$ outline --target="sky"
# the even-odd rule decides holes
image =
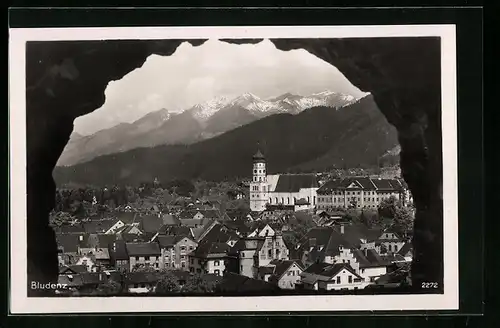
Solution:
[[[287,51],[278,50],[271,41],[265,40],[257,44],[231,44],[212,39],[199,46],[195,47],[187,42],[182,43],[171,56],[151,55],[141,67],[129,73],[120,80],[110,82],[105,91],[106,100],[103,106],[91,113],[76,119],[74,123],[74,131],[83,135],[90,135],[100,130],[112,127],[120,123],[132,122],[151,112],[165,108],[172,112],[180,112],[200,103],[220,96],[235,97],[247,92],[253,93],[263,99],[275,97],[288,92],[305,96],[325,90],[349,94],[358,98],[364,94],[350,83],[335,67],[302,49]]]

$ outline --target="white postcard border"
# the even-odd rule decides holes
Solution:
[[[11,313],[95,313],[118,312],[243,312],[348,311],[434,310],[458,310],[458,205],[456,67],[456,33],[454,25],[383,25],[377,26],[307,26],[203,27],[146,27],[9,29],[9,114],[10,132],[9,136],[10,156],[10,249],[10,299]],[[437,36],[441,38],[443,161],[444,235],[444,294],[394,295],[361,295],[233,297],[120,297],[111,302],[112,297],[80,298],[73,297],[51,298],[37,298],[27,297],[27,260],[26,220],[27,212],[26,189],[26,116],[25,49],[26,41],[130,39],[156,40],[161,39],[254,38],[356,38],[379,37],[415,37],[420,36]]]

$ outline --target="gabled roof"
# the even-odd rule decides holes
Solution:
[[[403,247],[396,253],[402,256],[404,256],[409,253],[411,254],[412,250],[412,244],[408,242],[403,245]]]
[[[359,263],[359,268],[381,267],[387,266],[391,263],[379,256],[378,253],[373,249],[368,249],[366,250],[354,250],[353,253],[354,256]]]
[[[172,247],[185,238],[187,238],[193,241],[192,237],[186,236],[182,236],[162,235],[158,235],[157,237],[157,241],[161,249],[162,248],[168,248]]]
[[[194,256],[201,258],[206,258],[212,255],[219,255],[228,254],[230,250],[231,249],[229,245],[223,242],[207,242],[209,243],[204,243],[199,245],[193,253]]]
[[[193,236],[189,227],[181,226],[165,226],[159,231],[167,235],[172,235]]]
[[[323,263],[315,263],[310,266],[304,270],[305,273],[318,275],[319,276],[327,277],[331,279],[344,269],[348,271],[356,277],[361,278],[349,264],[345,263],[337,263],[333,264]]]
[[[129,260],[129,257],[127,252],[126,243],[122,240],[116,240],[114,243],[114,247],[115,249],[113,251],[113,244],[110,249],[111,250],[110,255],[114,260]]]
[[[163,224],[163,225],[170,226],[180,225],[180,221],[174,216],[170,214],[163,214],[162,218]]]
[[[220,242],[225,243],[233,239],[238,239],[238,236],[234,233],[230,231],[226,231],[228,230],[220,224],[216,224],[207,232],[201,240],[198,241],[201,243],[209,243]]]
[[[279,176],[278,181],[274,190],[274,192],[299,192],[303,188],[318,188],[319,186],[316,175],[314,174],[283,174]]]
[[[68,265],[66,266],[61,266],[59,269],[59,274],[76,274],[84,272],[87,272],[87,266],[83,265]]]
[[[299,251],[301,254],[308,253],[308,259],[313,262],[318,261],[322,262],[326,256],[334,256],[340,254],[340,247],[348,248],[352,248],[352,244],[338,231],[331,227],[317,227],[309,230],[307,234],[299,241]]]
[[[121,220],[122,222],[126,224],[130,224],[136,222],[138,217],[139,217],[137,213],[133,212],[118,212],[114,213],[117,219]]]
[[[154,242],[153,243],[139,242],[137,243],[126,243],[126,247],[128,255],[131,256],[147,256],[149,255],[156,256],[161,254],[161,251],[159,247],[159,244]]]
[[[276,278],[278,280],[288,271],[293,264],[295,264],[302,270],[303,270],[302,266],[296,261],[292,260],[274,260],[270,262],[270,265],[273,265],[275,268],[273,274]]]
[[[56,234],[56,239],[58,246],[62,247],[65,253],[77,253],[79,247],[87,246],[87,241],[89,237],[89,234],[83,233],[74,234],[73,232],[68,234]]]
[[[164,223],[162,218],[157,215],[149,215],[141,217],[141,223],[139,226],[140,229],[145,232],[158,232]]]
[[[111,246],[116,240],[116,235],[112,234],[99,234],[97,235],[98,241],[98,247],[105,248],[107,248]]]

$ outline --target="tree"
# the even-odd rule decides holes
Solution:
[[[399,201],[393,196],[392,196],[387,199],[384,199],[380,204],[378,208],[379,215],[382,217],[387,218],[394,218],[395,216],[397,207],[399,207]]]
[[[95,293],[99,295],[114,295],[118,294],[122,291],[122,287],[121,284],[113,280],[110,280],[105,283],[99,285],[96,290]]]
[[[387,199],[382,201],[379,207],[379,217],[390,219],[391,224],[394,229],[399,233],[403,235],[409,231],[413,229],[413,225],[414,217],[412,211],[406,207],[402,207],[399,201],[395,197],[391,196],[391,197]]]
[[[137,264],[132,268],[132,272],[156,272],[156,269],[153,267],[149,265]]]
[[[159,294],[170,294],[179,292],[181,289],[181,287],[178,281],[178,278],[170,271],[166,270],[162,270],[161,272],[161,276],[157,283],[155,292]]]
[[[190,277],[182,288],[182,292],[189,293],[213,293],[217,287],[218,281],[204,279],[202,275],[197,274]]]

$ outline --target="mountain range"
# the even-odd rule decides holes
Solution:
[[[136,184],[158,178],[161,182],[180,178],[218,181],[239,178],[248,178],[251,174],[252,156],[259,148],[266,156],[268,173],[276,173],[306,171],[320,171],[334,167],[376,167],[380,159],[398,146],[397,132],[393,126],[389,124],[378,108],[371,94],[335,110],[326,106],[318,106],[304,110],[297,114],[284,113],[267,116],[208,139],[189,144],[177,145],[163,145],[150,148],[140,148],[98,157],[90,161],[69,167],[55,167],[53,174],[55,181],[59,185],[71,182],[85,184],[101,185],[106,184]],[[240,102],[237,107],[243,112],[245,104]]]
[[[306,96],[302,96],[289,93],[267,100],[261,99],[252,93],[245,93],[233,99],[222,97],[218,97],[206,102],[198,104],[180,113],[171,113],[167,108],[152,112],[132,123],[121,123],[111,128],[99,131],[89,136],[83,136],[73,133],[58,162],[57,166],[68,166],[88,161],[98,156],[121,152],[141,147],[152,147],[160,145],[174,145],[189,144],[210,138],[268,116],[282,113],[297,114],[308,108],[319,106],[338,108],[342,107],[356,100],[353,96],[327,91]]]

